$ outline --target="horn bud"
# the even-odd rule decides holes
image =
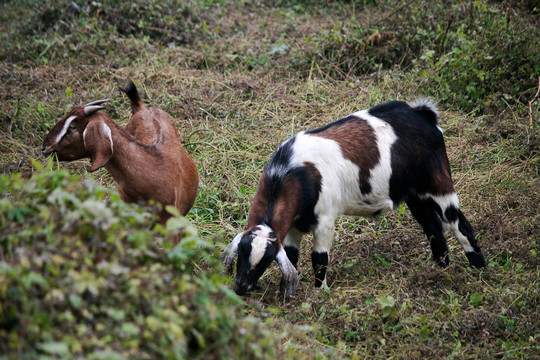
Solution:
[[[101,105],[106,102],[109,101],[109,98],[105,98],[107,99],[96,100],[89,103],[85,105],[85,107],[88,106],[97,105]]]
[[[84,106],[84,112],[86,116],[89,116],[93,114],[99,110],[103,109],[105,107],[101,106],[105,102],[109,101],[109,98],[106,99],[96,100],[89,103]]]
[[[91,106],[86,105],[84,108],[84,112],[86,116],[89,116],[93,114],[99,110],[104,109],[104,107],[103,106],[95,105],[89,105]]]

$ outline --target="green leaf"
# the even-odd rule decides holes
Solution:
[[[392,315],[396,315],[397,314],[397,310],[395,306],[396,302],[396,298],[395,300],[392,296],[382,296],[378,298],[377,299],[382,311],[383,317],[388,317]]]
[[[31,272],[27,275],[21,278],[21,282],[25,288],[29,288],[34,284],[38,284],[43,286],[47,286],[47,282],[44,277],[40,274],[35,272]]]
[[[378,262],[387,267],[390,267],[391,265],[388,261],[378,254],[375,254],[374,256]]]
[[[475,292],[476,293],[471,294],[470,297],[470,304],[476,307],[482,304],[484,297],[484,296],[479,294]]]
[[[71,294],[68,296],[68,300],[72,307],[77,309],[81,308],[82,304],[82,299],[79,295],[75,294]]]
[[[57,355],[65,355],[69,354],[69,345],[63,342],[44,342],[46,343],[42,343],[35,345],[38,349],[50,354]]]

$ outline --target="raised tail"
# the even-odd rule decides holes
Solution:
[[[132,112],[134,114],[138,111],[143,109],[145,106],[143,102],[140,98],[137,89],[135,85],[131,80],[128,85],[124,88],[120,88],[120,90],[124,92],[127,95],[131,102]]]
[[[410,106],[421,115],[428,120],[435,126],[437,126],[439,121],[439,112],[434,102],[430,99],[424,98],[420,98],[409,103],[409,107]]]

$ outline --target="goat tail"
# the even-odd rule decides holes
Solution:
[[[413,101],[408,104],[417,112],[430,122],[433,126],[437,126],[439,121],[439,112],[435,103],[432,99],[425,98],[421,98]]]
[[[143,102],[139,96],[137,89],[135,85],[131,80],[128,85],[124,88],[119,89],[122,91],[127,95],[131,102],[132,112],[135,113],[145,107]]]

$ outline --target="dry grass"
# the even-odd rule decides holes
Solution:
[[[202,236],[215,239],[221,247],[245,226],[249,204],[264,165],[276,145],[300,130],[314,128],[357,110],[391,99],[405,100],[424,95],[422,78],[413,72],[382,71],[364,76],[328,76],[327,69],[316,62],[300,77],[286,60],[301,57],[309,46],[303,39],[341,23],[344,16],[357,12],[359,22],[365,17],[349,3],[338,8],[292,13],[295,7],[239,4],[227,2],[209,7],[203,17],[200,4],[193,12],[201,20],[194,29],[207,29],[190,33],[190,43],[167,47],[166,42],[109,33],[91,22],[39,52],[50,59],[45,63],[37,57],[13,61],[6,57],[0,65],[0,173],[30,172],[29,157],[40,157],[39,150],[46,132],[73,105],[104,97],[112,97],[106,111],[122,125],[130,117],[128,102],[117,89],[129,78],[135,81],[149,104],[167,110],[175,118],[185,146],[199,167],[201,183],[198,199],[188,218],[197,226]],[[341,218],[337,224],[328,290],[314,291],[310,259],[311,237],[305,239],[299,265],[300,279],[297,296],[283,304],[278,295],[279,272],[276,266],[261,279],[262,291],[250,294],[245,300],[253,305],[246,310],[265,319],[271,326],[308,325],[311,339],[291,330],[299,346],[316,348],[318,358],[534,358],[540,350],[540,287],[539,142],[538,119],[530,129],[526,106],[499,107],[497,112],[473,116],[447,102],[440,105],[453,176],[465,215],[473,225],[489,266],[481,272],[470,268],[455,239],[449,238],[452,266],[441,271],[431,261],[429,246],[421,230],[407,210],[375,219]],[[86,161],[58,165],[85,174]],[[396,299],[389,316],[383,316],[385,298]],[[106,171],[94,173],[100,182],[114,186]],[[286,42],[289,46],[285,54],[272,53],[273,47]],[[370,12],[384,18],[392,13],[370,8]],[[73,42],[86,38],[85,43],[72,51]],[[283,338],[285,355],[292,340]],[[4,32],[16,23],[1,26]],[[1,5],[12,12],[15,5]]]

